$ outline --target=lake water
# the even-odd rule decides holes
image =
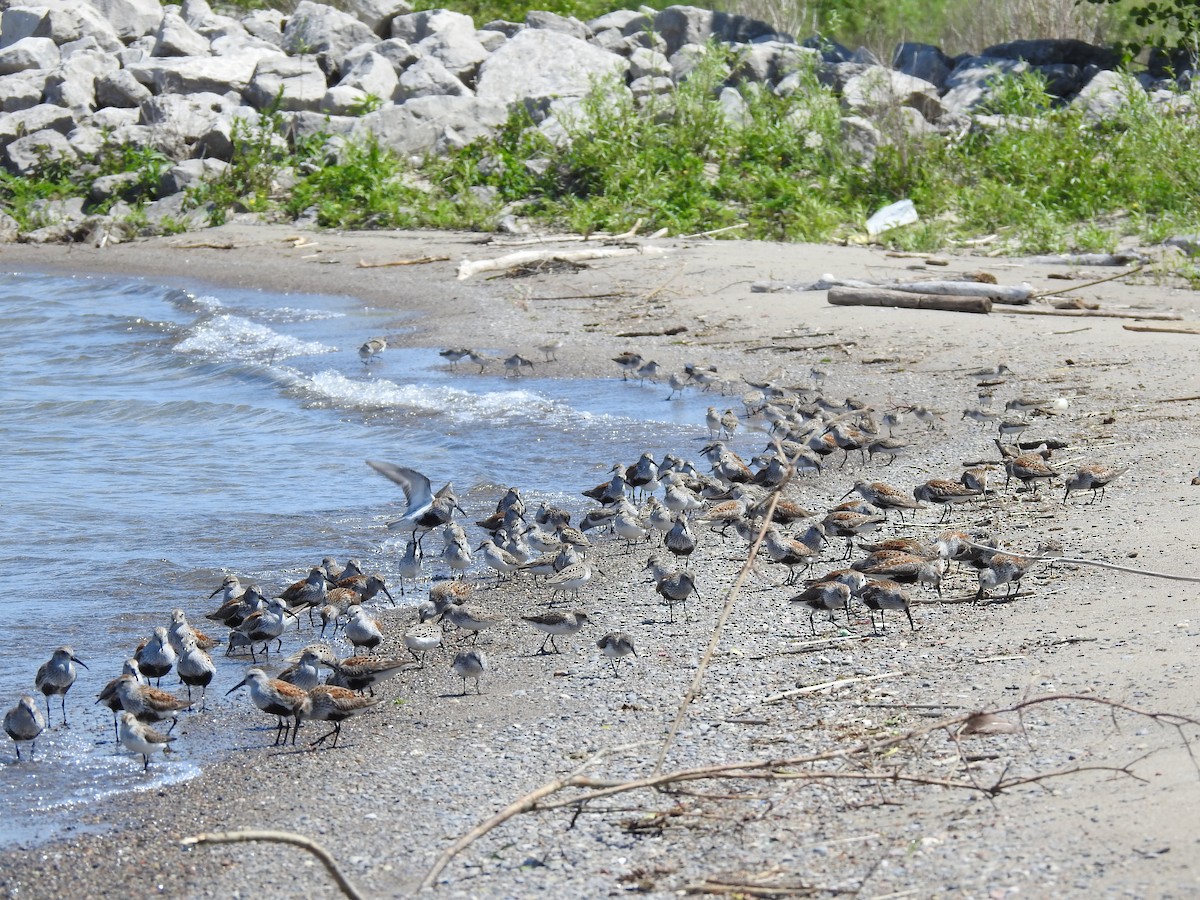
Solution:
[[[0,641],[0,713],[26,693],[36,696],[33,674],[57,646],[69,643],[88,665],[67,697],[70,728],[62,728],[57,699],[51,702],[52,724],[37,742],[37,760],[16,765],[11,741],[0,749],[0,792],[6,799],[0,845],[41,840],[69,826],[74,811],[118,792],[152,790],[196,775],[205,762],[247,738],[182,719],[175,755],[154,760],[145,775],[140,757],[114,748],[110,713],[93,701],[141,640],[180,606],[198,626],[223,637],[202,615],[216,606],[208,597],[228,572],[278,592],[325,556],[358,557],[393,583],[398,551],[383,525],[403,508],[403,492],[364,465],[371,457],[420,469],[437,487],[452,480],[471,521],[488,514],[507,485],[520,486],[527,500],[550,499],[578,510],[581,490],[606,479],[613,462],[633,463],[643,450],[661,453],[697,447],[709,399],[693,395],[664,403],[666,388],[621,381],[500,377],[464,364],[454,371],[433,348],[391,348],[368,368],[356,350],[369,336],[403,336],[414,320],[346,297],[284,295],[197,286],[187,291],[143,281],[0,272],[0,530],[7,557],[4,640]],[[219,675],[209,691],[209,712],[248,702],[244,695],[222,696],[242,675],[246,664],[216,654]],[[162,685],[176,689],[174,673]]]

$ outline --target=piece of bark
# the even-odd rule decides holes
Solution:
[[[876,288],[854,288],[834,287],[828,291],[828,303],[841,306],[869,306],[949,311],[972,313],[989,313],[993,304],[989,298],[981,297],[922,294]]]

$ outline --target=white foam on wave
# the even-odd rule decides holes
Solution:
[[[177,344],[175,349],[182,353],[195,354],[217,359],[276,362],[292,357],[336,352],[335,348],[317,341],[304,341],[279,333],[268,327],[240,316],[225,313],[211,316],[197,323],[189,335]]]
[[[531,391],[521,390],[472,393],[455,387],[393,382],[387,379],[354,380],[336,371],[325,370],[307,379],[307,389],[321,399],[336,405],[366,409],[382,409],[439,414],[457,420],[507,420],[516,418],[565,419],[577,415],[569,407]]]

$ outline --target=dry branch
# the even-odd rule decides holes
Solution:
[[[1124,330],[1135,332],[1141,332],[1196,335],[1200,333],[1200,326],[1195,325],[1167,326],[1144,326],[1127,324],[1122,326]]]
[[[1182,315],[1175,312],[1160,312],[1124,310],[1085,310],[1069,309],[1065,310],[1029,307],[1006,309],[1000,312],[1015,315],[1052,316],[1080,318],[1089,317],[1123,318],[1143,320],[1159,320],[1174,321],[1182,319]]]
[[[945,295],[916,293],[892,289],[835,287],[829,289],[827,299],[830,304],[840,306],[861,306],[902,308],[986,314],[992,310],[992,301],[986,296]]]
[[[436,262],[448,261],[451,258],[447,256],[428,256],[416,258],[381,262],[368,262],[360,258],[357,268],[368,268],[399,267],[426,264]]]
[[[319,843],[296,833],[272,830],[245,830],[236,832],[227,832],[205,833],[185,838],[180,842],[185,846],[204,844],[235,843],[262,841],[291,844],[307,850],[319,859],[334,879],[342,893],[351,900],[363,900],[363,895],[340,869],[330,853]]]

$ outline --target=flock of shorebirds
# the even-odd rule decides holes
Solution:
[[[1037,498],[1040,485],[1061,478],[1064,505],[1074,492],[1091,491],[1093,503],[1125,469],[1091,462],[1060,474],[1051,463],[1052,447],[1015,443],[1036,418],[1065,415],[1067,400],[1015,397],[993,412],[994,394],[1013,374],[1003,365],[970,373],[978,396],[962,417],[995,428],[996,459],[966,466],[957,478],[933,478],[906,490],[863,473],[891,466],[915,442],[945,417],[920,405],[893,405],[882,413],[853,398],[833,403],[820,392],[824,374],[813,369],[804,385],[742,381],[739,407],[707,409],[708,440],[695,462],[671,453],[613,465],[611,477],[582,493],[593,504],[573,525],[571,513],[545,502],[529,508],[516,487],[507,490],[492,513],[474,525],[488,536],[477,543],[455,516],[466,516],[450,483],[435,493],[428,477],[412,468],[369,459],[366,464],[404,490],[406,509],[387,529],[407,541],[396,567],[401,592],[426,576],[426,540],[440,535],[439,574],[400,637],[409,657],[376,655],[389,638],[368,605],[380,597],[397,603],[384,579],[352,559],[343,567],[329,557],[274,597],[230,574],[210,597],[221,600],[205,617],[229,630],[223,643],[192,626],[181,608],[141,644],[95,701],[112,710],[116,742],[149,763],[152,754],[168,749],[179,713],[194,708],[193,691],[198,689],[200,709],[217,669],[209,650],[250,655],[253,664],[229,693],[245,687],[254,706],[276,719],[275,744],[293,743],[304,720],[324,721],[333,727],[311,743],[337,745],[343,721],[380,703],[374,686],[401,672],[424,666],[426,655],[457,634],[450,670],[478,693],[490,664],[478,636],[504,621],[474,599],[481,583],[529,577],[548,607],[520,618],[544,637],[538,653],[559,652],[557,640],[572,637],[599,618],[582,609],[557,609],[560,598],[575,600],[599,572],[592,549],[603,540],[647,549],[637,579],[646,575],[671,617],[700,592],[689,562],[705,543],[759,545],[758,561],[788,570],[777,583],[807,615],[814,636],[817,615],[843,612],[850,629],[855,601],[867,611],[873,634],[884,633],[886,612],[902,613],[913,630],[911,585],[940,592],[953,563],[976,570],[976,600],[1003,586],[1011,596],[1030,569],[1057,551],[1049,544],[1030,554],[1007,548],[991,530],[947,527],[928,540],[890,527],[889,536],[871,543],[869,534],[938,506],[943,522],[956,506],[997,500],[1013,487]],[[45,700],[45,715],[29,694],[5,714],[4,726],[21,758],[21,743],[34,743],[51,717],[51,698],[58,697],[66,726],[66,696],[84,663],[65,645],[37,670],[34,684]],[[624,377],[670,384],[671,396],[688,388],[729,392],[733,381],[710,366],[690,366],[672,373],[632,352],[614,359]],[[861,475],[824,511],[808,510],[793,498],[793,488],[808,476],[843,470],[853,463]],[[278,656],[293,621],[298,632],[306,620],[321,642],[341,635],[355,650],[341,659],[327,642],[309,643],[273,676],[268,670],[272,644]],[[614,630],[595,641],[617,677],[619,660],[637,654],[629,631]],[[161,689],[161,682],[174,669],[187,697]],[[730,447],[734,441],[754,441],[756,452],[747,462]],[[362,345],[364,365],[387,346]],[[440,354],[453,365],[471,352],[454,349]],[[826,546],[838,538],[846,542],[840,557]],[[837,568],[811,575],[826,558]],[[989,487],[1002,471],[1003,487]]]

